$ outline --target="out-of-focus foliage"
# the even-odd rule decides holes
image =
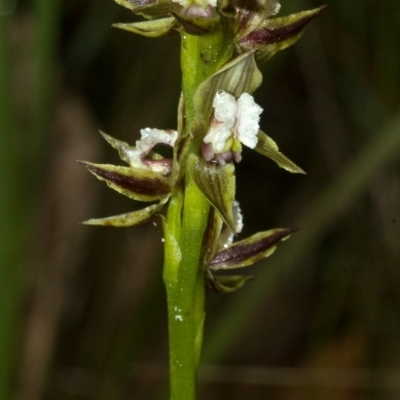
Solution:
[[[179,43],[177,36],[152,40],[109,27],[116,22],[132,22],[132,14],[108,0],[30,1],[10,2],[7,14],[0,5],[0,125],[1,129],[0,278],[1,323],[0,346],[0,383],[9,384],[16,400],[62,399],[163,399],[166,385],[167,346],[164,291],[161,280],[162,251],[160,219],[129,230],[83,226],[78,223],[89,218],[131,211],[131,202],[104,188],[75,163],[76,158],[112,162],[118,160],[97,132],[100,128],[118,139],[133,143],[144,126],[176,129],[176,110],[180,94]],[[257,153],[244,150],[242,162],[236,167],[238,194],[245,220],[243,238],[275,226],[300,226],[300,231],[273,256],[255,267],[257,280],[246,285],[239,293],[225,296],[209,293],[204,365],[199,384],[200,399],[316,399],[326,400],[397,399],[400,395],[400,127],[400,54],[399,50],[400,12],[396,1],[336,0],[307,28],[302,40],[289,50],[279,53],[265,65],[263,85],[255,97],[264,110],[262,125],[280,145],[280,149],[307,172],[305,176],[287,174]],[[283,0],[280,16],[320,6],[317,1]]]

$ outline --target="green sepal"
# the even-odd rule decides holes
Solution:
[[[161,199],[170,194],[171,190],[171,178],[165,177],[160,174],[146,169],[91,163],[84,161],[77,161],[86,168],[99,179],[105,181],[109,187],[126,196],[135,200],[144,201],[153,201]]]
[[[207,275],[207,284],[208,288],[214,291],[218,292],[222,294],[226,294],[231,293],[241,288],[247,281],[256,279],[250,275],[243,275],[221,276],[217,276]]]
[[[211,76],[199,85],[195,93],[194,100],[194,105],[197,118],[201,120],[208,121],[213,111],[212,104],[216,93],[221,90],[231,94],[237,98],[243,93],[247,93],[252,94],[260,85],[262,81],[262,75],[255,62],[253,52],[248,52],[240,55],[228,63],[216,73]]]
[[[133,13],[141,15],[149,19],[166,16],[172,12],[177,12],[183,7],[178,3],[173,2],[170,0],[115,0],[117,4],[118,4],[132,11]]]
[[[238,41],[239,47],[246,51],[253,49],[257,50],[256,55],[256,59],[259,64],[266,62],[274,56],[277,52],[287,48],[297,42],[301,37],[307,24],[313,20],[326,6],[294,14],[286,17],[266,19],[260,24],[256,15],[245,30],[250,33],[240,37]],[[254,24],[254,30],[250,29]]]
[[[130,159],[128,155],[129,150],[133,150],[134,148],[127,143],[123,141],[117,139],[101,131],[99,131],[100,133],[103,137],[113,148],[117,150],[120,157],[120,158],[128,164],[130,164]]]
[[[177,128],[178,136],[177,140],[173,149],[173,155],[174,153],[173,162],[173,170],[175,165],[178,169],[182,159],[184,158],[189,145],[190,145],[190,140],[185,140],[188,138],[189,134],[188,130],[185,129],[185,103],[183,93],[182,91],[181,93],[178,105]]]
[[[133,23],[119,23],[111,25],[116,28],[124,30],[144,36],[154,38],[163,36],[168,35],[177,31],[173,29],[178,25],[174,17],[168,17],[166,18],[162,18],[151,20],[144,21]]]
[[[213,16],[208,18],[202,17],[196,17],[185,15],[181,13],[172,12],[177,21],[181,24],[185,32],[189,34],[198,36],[207,34],[215,30],[215,28],[219,26],[220,22],[220,17],[217,13]]]
[[[223,221],[219,215],[214,208],[211,208],[208,219],[207,229],[206,229],[203,240],[203,256],[204,264],[207,265],[215,255],[219,248],[219,240],[222,228],[223,228]]]
[[[141,224],[146,222],[152,218],[157,212],[159,212],[168,199],[168,196],[159,203],[149,206],[143,209],[115,216],[103,218],[95,219],[91,219],[83,222],[83,224],[88,225],[104,226],[121,227],[129,227]]]
[[[208,266],[211,270],[230,269],[240,268],[250,266],[261,259],[269,257],[275,250],[277,243],[290,237],[290,235],[298,230],[297,228],[290,228],[288,229],[274,229],[257,233],[241,241],[237,242],[225,249],[219,251],[211,261]]]
[[[257,135],[258,141],[256,146],[254,150],[263,155],[269,158],[278,164],[282,168],[292,173],[296,173],[305,174],[304,170],[298,166],[288,158],[280,152],[278,147],[274,140],[272,139],[260,130]]]
[[[207,162],[202,158],[192,153],[188,159],[188,169],[194,181],[204,195],[219,214],[227,226],[235,233],[235,223],[232,209],[234,200],[236,187],[235,174],[235,169],[233,163],[229,163],[224,166],[221,166],[215,163],[211,163]]]

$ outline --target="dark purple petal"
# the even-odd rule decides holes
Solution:
[[[133,199],[141,201],[154,201],[163,198],[171,192],[171,179],[164,177],[158,173],[143,169],[136,169],[129,167],[123,167],[110,165],[96,164],[83,161],[77,161],[85,167],[99,179],[105,181],[113,189]]]
[[[281,42],[292,38],[301,33],[305,26],[317,16],[323,10],[323,6],[314,12],[305,14],[301,19],[293,19],[293,22],[286,24],[277,24],[273,22],[281,20],[285,22],[285,19],[271,19],[270,25],[263,27],[252,32],[240,40],[240,44],[266,45]]]
[[[269,255],[268,250],[272,249],[278,242],[286,238],[299,229],[297,228],[290,228],[286,229],[278,229],[260,233],[242,241],[238,242],[226,249],[219,251],[209,264],[210,269],[221,269],[238,268],[244,266],[250,265],[262,258],[263,258]]]

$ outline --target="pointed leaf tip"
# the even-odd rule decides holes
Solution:
[[[257,29],[250,33],[241,40],[241,44],[261,45],[263,46],[286,41],[300,34],[308,23],[310,23],[313,19],[319,15],[326,6],[324,6],[319,8],[294,14],[286,17],[270,19],[266,21],[265,25],[259,29]]]
[[[254,150],[263,155],[269,158],[275,162],[278,166],[292,173],[307,174],[304,170],[298,166],[283,154],[280,152],[278,147],[274,140],[268,136],[260,130],[257,135],[258,141],[256,146]]]
[[[152,201],[160,199],[168,195],[171,191],[170,180],[160,175],[149,170],[139,169],[103,164],[96,164],[78,160],[78,162],[86,168],[99,179],[104,181],[113,189],[133,199],[141,201]]]
[[[262,64],[269,60],[278,52],[296,43],[301,37],[304,32],[305,27],[316,17],[321,13],[326,6],[323,6],[318,8],[306,11],[280,18],[275,18],[267,19],[259,26],[255,29],[243,35],[239,40],[239,44],[244,50],[255,49],[256,51],[255,57],[258,65]]]
[[[289,228],[287,229],[275,229],[258,233],[248,238],[238,242],[229,247],[218,252],[209,264],[209,268],[213,270],[239,268],[249,266],[253,264],[260,259],[269,257],[275,250],[278,242],[285,240],[292,234],[298,230],[298,228]]]
[[[132,23],[117,23],[112,25],[113,27],[141,35],[147,37],[154,38],[164,36],[176,32],[173,28],[176,24],[175,17],[168,17],[166,18],[162,18],[151,20]]]
[[[129,227],[137,225],[142,224],[148,221],[158,212],[159,212],[168,199],[168,197],[164,198],[166,199],[161,200],[158,204],[154,204],[143,209],[115,216],[103,218],[95,219],[91,219],[83,222],[84,225],[104,226],[119,227]]]

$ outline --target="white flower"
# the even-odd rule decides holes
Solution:
[[[131,166],[132,167],[136,167],[149,169],[160,172],[163,174],[168,174],[171,169],[171,160],[163,158],[160,156],[153,159],[146,159],[147,156],[157,144],[163,144],[174,147],[178,135],[177,131],[171,130],[161,130],[154,128],[146,128],[141,130],[141,139],[136,142],[136,147],[132,148],[126,148],[125,153]]]
[[[263,109],[255,103],[253,98],[249,93],[244,93],[236,100],[234,96],[223,91],[216,92],[213,102],[213,106],[215,110],[214,115],[214,119],[208,132],[204,139],[204,143],[211,145],[214,154],[220,154],[231,150],[231,143],[230,139],[235,139],[250,148],[254,148],[258,140],[257,135],[259,128],[260,115]]]

